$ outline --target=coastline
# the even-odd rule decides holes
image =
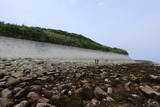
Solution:
[[[1,96],[0,103],[3,107],[8,106],[16,106],[25,104],[27,105],[23,107],[33,106],[31,107],[39,107],[39,105],[43,105],[51,107],[88,107],[92,107],[96,106],[101,107],[101,106],[105,107],[110,106],[117,107],[121,107],[125,105],[137,107],[142,106],[147,106],[152,105],[153,102],[157,102],[160,94],[156,89],[160,89],[158,85],[160,76],[160,66],[157,66],[152,63],[139,63],[117,64],[94,64],[71,62],[56,62],[47,60],[20,58],[22,59],[14,59],[10,60],[6,59],[0,59],[0,89]]]

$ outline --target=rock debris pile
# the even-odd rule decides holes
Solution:
[[[42,60],[34,59],[16,59],[12,60],[2,59],[0,61],[0,107],[160,107],[160,67],[150,63],[142,63],[114,65],[96,65],[72,63],[55,63],[51,61]]]

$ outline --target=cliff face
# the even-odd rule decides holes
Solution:
[[[128,55],[119,54],[108,52],[99,51],[87,49],[78,48],[67,46],[53,44],[38,42],[26,40],[11,38],[0,36],[0,57],[3,58],[35,58],[50,59],[58,61],[95,61],[93,60],[98,59],[102,62],[110,60],[118,62],[132,62]]]

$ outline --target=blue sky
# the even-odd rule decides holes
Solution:
[[[57,29],[61,29],[66,31],[78,33],[82,34],[102,44],[110,46],[115,47],[126,49],[129,53],[131,58],[138,59],[142,59],[155,61],[160,62],[160,4],[160,0],[0,0],[0,21],[3,21],[11,23],[22,24],[33,26],[37,26]]]

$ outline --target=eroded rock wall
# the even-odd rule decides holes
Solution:
[[[79,62],[83,61],[88,62],[96,60],[94,59],[98,59],[102,62],[109,62],[114,61],[119,63],[122,62],[133,62],[129,57],[128,55],[125,55],[113,53],[99,51],[87,49],[78,48],[66,46],[53,44],[38,42],[26,40],[17,39],[0,36],[0,57],[3,58],[35,58],[50,59],[58,61],[79,61]]]

